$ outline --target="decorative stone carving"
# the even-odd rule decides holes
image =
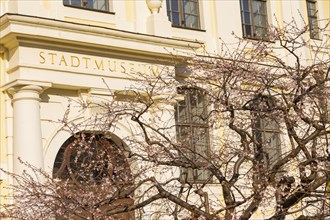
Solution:
[[[162,1],[164,0],[146,0],[147,5],[152,14],[160,13],[159,12],[159,11],[162,5]]]

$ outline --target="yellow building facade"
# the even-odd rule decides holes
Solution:
[[[200,0],[192,1],[190,11],[174,1],[166,0],[85,0],[46,0],[24,1],[0,0],[0,112],[1,124],[0,129],[1,151],[0,160],[1,168],[17,173],[25,169],[16,159],[19,157],[51,173],[57,153],[62,145],[70,138],[71,134],[65,131],[61,122],[71,102],[108,97],[109,90],[120,93],[131,86],[131,81],[127,79],[127,75],[137,73],[148,75],[160,72],[165,68],[174,70],[179,59],[173,62],[173,54],[185,57],[193,52],[206,50],[209,54],[217,54],[221,49],[220,38],[229,44],[235,41],[232,31],[239,36],[244,36],[249,40],[257,37],[256,33],[263,34],[262,24],[259,31],[256,24],[249,24],[242,20],[242,7],[240,0]],[[330,0],[311,1],[295,0],[265,0],[266,10],[260,15],[265,17],[269,23],[283,25],[283,21],[300,16],[306,21],[313,18],[309,14],[308,2],[315,3],[318,12],[316,24],[320,26],[325,25],[325,19],[330,19]],[[81,113],[78,109],[71,109],[69,121],[79,123],[94,113],[91,112]],[[114,135],[119,138],[128,135],[130,129],[123,123]],[[1,174],[0,179],[4,185],[11,182],[6,175]],[[5,189],[1,188],[0,194],[6,193]],[[308,50],[304,56],[309,56]]]

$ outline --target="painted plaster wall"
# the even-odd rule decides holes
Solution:
[[[5,32],[20,32],[25,35],[32,34],[40,37],[35,40],[45,40],[44,44],[36,44],[30,41],[13,41],[9,43],[1,41],[0,46],[4,43],[11,46],[1,50],[0,59],[0,82],[2,87],[18,79],[53,83],[52,87],[42,92],[40,105],[43,151],[45,162],[45,169],[50,171],[58,149],[70,135],[60,131],[62,125],[58,121],[64,116],[70,100],[76,102],[89,96],[89,88],[105,90],[106,86],[102,82],[102,77],[113,90],[121,90],[130,85],[123,75],[122,61],[128,70],[132,64],[137,65],[151,62],[150,54],[155,53],[155,56],[166,54],[165,50],[160,49],[165,45],[162,41],[154,42],[145,41],[120,37],[108,37],[112,34],[99,31],[116,29],[139,33],[153,35],[148,28],[148,20],[150,13],[145,1],[121,0],[113,1],[111,5],[114,13],[103,13],[68,7],[64,6],[61,0],[54,1],[50,0],[36,1],[0,0],[0,15],[8,13],[28,15],[29,18],[40,17],[61,21],[63,26],[68,23],[81,25],[86,28],[78,30],[61,29],[60,25],[55,27],[50,25],[41,27],[35,24],[15,26],[11,29],[3,29],[1,37],[10,33]],[[220,37],[229,44],[235,40],[232,31],[240,37],[242,33],[239,1],[224,1],[210,0],[200,2],[202,31],[198,31],[179,28],[171,28],[166,15],[165,0],[160,12],[163,23],[168,27],[166,38],[181,40],[197,40],[205,43],[207,51],[211,53],[218,52],[220,47],[218,38]],[[0,163],[2,167],[12,170],[13,127],[12,98],[5,90],[0,96],[1,130]],[[303,25],[301,17],[307,20],[306,2],[296,0],[284,1],[268,1],[268,18],[271,24],[275,24],[279,19],[279,24],[283,26],[283,20],[290,20],[293,16]],[[86,64],[77,66],[77,59],[71,56],[78,57],[82,63],[82,57],[95,58],[99,64],[101,59],[111,59],[112,65],[116,59],[118,66],[116,71],[108,71],[100,67],[86,68]],[[318,4],[320,18],[330,18],[330,1],[320,0]],[[89,112],[83,114],[76,108],[71,108],[70,120],[82,120],[93,113]],[[123,137],[129,134],[129,129],[122,125],[122,132],[118,131],[118,135]],[[140,55],[128,55],[133,51],[139,51]],[[141,60],[141,54],[149,54],[149,57]],[[309,51],[302,51],[305,57],[309,57]],[[51,61],[54,55],[48,53],[56,53],[55,62]],[[52,46],[51,40],[57,41]],[[192,49],[185,47],[186,52]],[[137,34],[131,38],[141,36]],[[94,25],[97,29],[91,30]],[[325,23],[321,20],[320,25]],[[65,61],[61,60],[64,55]],[[273,15],[276,14],[277,21]]]

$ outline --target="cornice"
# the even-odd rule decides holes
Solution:
[[[31,38],[48,40],[54,42],[58,41],[69,44],[84,44],[97,45],[97,42],[88,41],[82,36],[89,36],[101,38],[108,41],[108,45],[104,42],[99,43],[99,46],[122,48],[122,50],[134,50],[138,53],[162,54],[165,56],[169,56],[171,51],[177,51],[174,53],[180,53],[180,56],[185,56],[184,53],[189,51],[191,52],[200,49],[203,45],[203,43],[199,41],[193,41],[163,37],[132,32],[105,27],[82,24],[52,19],[33,16],[14,14],[5,14],[0,17],[0,23],[1,31],[5,35],[1,35],[2,41],[5,46],[9,41],[3,40],[7,37],[13,36],[16,37],[22,36]],[[134,46],[134,48],[130,48],[125,42],[127,42]],[[74,34],[75,38],[70,39],[70,34]],[[150,49],[146,48],[145,45],[151,45]],[[56,33],[64,33],[56,35],[53,31]],[[114,44],[110,44],[111,40]],[[6,27],[8,30],[5,31]]]

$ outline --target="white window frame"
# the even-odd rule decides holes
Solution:
[[[240,0],[240,10],[242,27],[242,31],[243,37],[247,38],[258,39],[264,39],[266,36],[268,32],[268,26],[269,22],[268,13],[268,9],[267,0]],[[257,24],[253,15],[253,2],[260,2],[264,4],[264,12],[259,13],[257,14],[265,19],[265,25],[261,25],[261,26]],[[248,2],[248,9],[244,8],[244,2]],[[257,29],[262,30],[263,30],[262,34],[258,33]],[[248,31],[247,26],[250,26],[250,32],[252,33],[247,33]],[[246,16],[244,15],[248,15],[248,17]]]
[[[166,0],[167,12],[168,17],[171,22],[173,27],[177,27],[190,29],[201,30],[201,16],[200,9],[201,9],[199,0],[177,0],[178,4],[178,10],[176,11],[173,10],[173,1],[171,0]],[[197,13],[195,14],[191,14],[184,11],[184,5],[185,1],[192,2],[193,2],[196,4],[197,10],[196,8]],[[185,17],[186,15],[189,16],[197,17],[197,25],[195,26],[190,25],[185,22]],[[180,24],[175,24],[173,21],[173,13],[178,13],[179,23]]]

